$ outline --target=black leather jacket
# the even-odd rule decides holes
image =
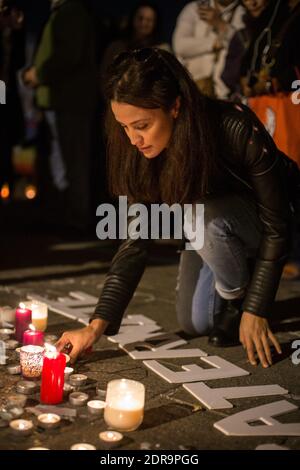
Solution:
[[[254,270],[243,306],[244,310],[262,317],[267,317],[276,294],[282,271],[289,249],[291,215],[291,188],[292,184],[289,178],[289,166],[293,167],[293,163],[277,149],[272,139],[264,127],[247,106],[221,102],[217,105],[220,107],[220,133],[219,137],[222,160],[224,165],[224,182],[230,182],[231,188],[237,192],[247,192],[256,200],[258,211],[263,227],[263,232]],[[128,304],[131,299],[145,269],[146,264],[149,241],[127,239],[122,243],[113,259],[100,297],[96,307],[95,312],[91,319],[99,318],[110,321],[105,334],[112,335],[118,332],[123,315]]]

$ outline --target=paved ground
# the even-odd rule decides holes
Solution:
[[[148,369],[141,361],[133,360],[114,343],[102,338],[94,348],[95,352],[76,363],[76,372],[87,373],[92,387],[88,391],[90,397],[94,397],[96,381],[105,390],[108,380],[124,377],[142,381],[146,388],[146,408],[144,422],[137,431],[126,434],[120,449],[139,449],[143,447],[154,449],[254,449],[263,443],[273,443],[293,449],[300,449],[300,437],[228,437],[213,427],[214,423],[225,417],[253,407],[285,399],[296,406],[300,406],[300,366],[293,365],[290,357],[292,341],[300,337],[300,281],[281,283],[273,315],[274,326],[284,350],[283,356],[276,358],[274,366],[266,370],[260,367],[254,368],[250,366],[241,347],[218,349],[209,346],[206,338],[187,338],[188,347],[198,347],[211,355],[217,355],[250,372],[248,376],[210,381],[206,384],[213,388],[253,385],[279,384],[290,392],[287,396],[248,398],[230,400],[234,407],[228,410],[209,411],[199,406],[197,400],[180,385],[170,384]],[[114,245],[97,242],[93,240],[63,241],[58,235],[49,233],[25,223],[23,209],[12,222],[10,211],[5,210],[6,222],[1,237],[0,305],[15,305],[29,294],[41,295],[54,300],[73,291],[80,291],[98,297],[111,256],[115,249]],[[151,260],[136,294],[128,310],[127,314],[142,314],[156,321],[165,332],[181,334],[177,326],[174,308],[174,300],[178,255],[173,245],[155,245]],[[13,439],[7,427],[0,429],[0,449],[26,449],[30,447],[40,445],[54,449],[69,449],[75,442],[88,442],[100,449],[104,448],[97,436],[106,426],[102,418],[91,419],[83,409],[75,422],[65,421],[56,432],[35,430],[32,436],[21,439]],[[66,329],[79,327],[79,323],[50,311],[48,333],[60,334]],[[5,366],[0,366],[1,402],[13,390],[19,378],[7,374]],[[201,361],[193,359],[165,359],[160,362],[179,371],[181,365]],[[300,422],[300,411],[296,410],[277,419],[284,423]],[[33,399],[29,405],[38,403]],[[15,361],[11,353],[10,360]]]

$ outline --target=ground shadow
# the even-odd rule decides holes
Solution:
[[[158,426],[172,421],[176,421],[191,415],[191,407],[187,405],[181,404],[167,404],[169,405],[164,405],[154,408],[145,411],[144,419],[142,424],[139,430],[144,430]]]

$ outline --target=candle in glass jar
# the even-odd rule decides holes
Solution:
[[[30,309],[32,312],[32,322],[31,322],[38,331],[45,331],[47,327],[48,313],[48,308],[47,304],[44,303],[34,299],[32,299],[32,300],[24,302],[25,307]]]
[[[41,390],[41,402],[48,404],[57,404],[63,401],[64,373],[66,363],[66,359],[64,355],[56,351],[56,348],[53,346],[46,346],[46,351],[44,355],[43,367],[42,371]]]
[[[108,426],[123,431],[132,431],[138,428],[141,423],[142,423],[144,414],[145,388],[142,383],[132,380],[122,379],[120,380],[113,380],[108,383],[106,398],[106,406],[104,412],[104,419]]]
[[[43,364],[44,348],[40,346],[32,345],[21,346],[20,353],[20,361],[21,369],[23,377],[28,378],[36,378],[40,377],[42,370]]]
[[[42,331],[38,331],[33,324],[30,324],[28,330],[24,331],[23,338],[23,345],[34,345],[43,346],[44,344],[44,335]]]
[[[21,342],[22,344],[24,331],[25,331],[29,328],[28,327],[31,322],[31,317],[32,313],[30,309],[20,307],[16,309],[15,320],[15,335],[16,339],[20,344]]]

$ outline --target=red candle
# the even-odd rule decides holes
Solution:
[[[44,335],[42,331],[34,330],[29,324],[30,328],[31,329],[24,331],[23,338],[23,345],[32,345],[43,346],[44,344]]]
[[[31,322],[31,315],[32,313],[30,309],[20,307],[16,309],[15,322],[15,335],[16,339],[20,344],[21,342],[22,344],[24,331],[28,329],[28,327]]]
[[[56,351],[49,350],[44,353],[41,386],[41,394],[40,396],[41,402],[48,404],[57,404],[63,402],[64,371],[66,363],[65,355]]]

